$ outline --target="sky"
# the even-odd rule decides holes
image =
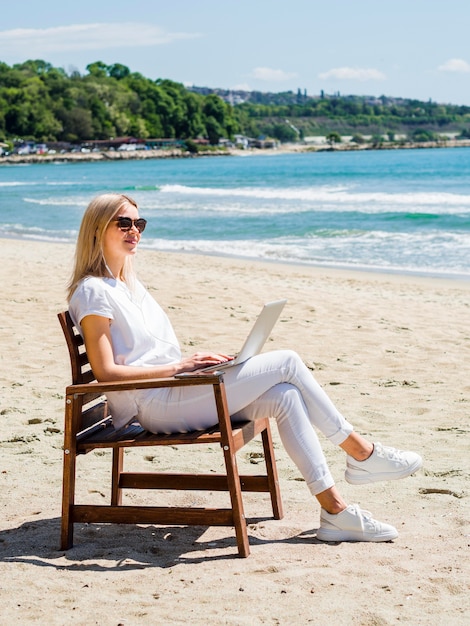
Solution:
[[[278,92],[301,89],[309,95],[330,94],[404,97],[434,102],[470,105],[470,1],[464,0],[319,0],[81,0],[72,3],[61,0],[3,0],[0,15],[0,60],[10,66],[31,59],[41,59],[69,72],[76,70],[85,75],[87,64],[100,60],[108,65],[120,63],[151,79],[166,78],[189,85],[204,87]]]

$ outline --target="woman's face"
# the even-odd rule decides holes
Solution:
[[[139,218],[139,214],[137,208],[127,202],[119,210],[109,224],[104,234],[103,241],[103,250],[105,258],[109,260],[122,257],[123,261],[125,257],[136,253],[137,246],[141,238],[141,234],[134,224],[129,230],[123,230],[116,219],[119,217],[126,217],[135,220]]]

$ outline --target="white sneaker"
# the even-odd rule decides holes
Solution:
[[[330,514],[323,509],[321,511],[321,524],[317,534],[317,538],[322,541],[340,542],[345,541],[382,542],[390,541],[398,537],[398,532],[393,526],[379,522],[373,519],[370,512],[361,510],[357,504],[350,504],[346,509],[337,514]]]
[[[422,458],[416,453],[408,451],[401,451],[391,447],[382,446],[380,443],[375,443],[372,455],[367,459],[363,461],[358,461],[348,455],[347,458],[347,468],[345,472],[345,477],[347,482],[353,484],[365,484],[380,481],[385,481],[398,479],[406,477],[416,472],[422,466]]]

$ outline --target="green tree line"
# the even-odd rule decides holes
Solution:
[[[188,90],[181,84],[165,79],[151,80],[138,73],[133,73],[125,66],[120,64],[106,65],[100,61],[87,65],[87,74],[83,76],[75,71],[69,75],[62,69],[40,60],[33,60],[12,67],[0,62],[0,136],[3,140],[16,138],[31,139],[38,141],[57,141],[78,142],[90,139],[108,139],[112,137],[133,136],[140,138],[175,138],[182,139],[204,137],[216,145],[219,138],[232,136],[237,127],[231,106],[215,95],[201,96]]]
[[[297,135],[325,135],[334,131],[344,134],[385,134],[404,133],[411,137],[421,132],[430,135],[448,132],[456,132],[468,137],[470,133],[470,107],[419,101],[410,99],[378,98],[355,96],[341,96],[309,98],[301,98],[290,91],[291,98],[290,103],[285,94],[266,94],[263,102],[258,93],[256,102],[248,101],[236,106],[237,121],[244,127],[254,129],[262,129],[266,132],[274,131],[282,120],[287,120],[295,126],[297,133],[285,123],[282,133],[293,138]]]
[[[300,91],[275,94],[249,92],[247,101],[233,106],[228,103],[230,92],[188,89],[181,84],[167,79],[151,80],[119,63],[108,65],[98,61],[88,65],[84,76],[77,71],[67,72],[39,59],[11,66],[0,62],[0,140],[28,139],[40,142],[55,141],[77,142],[127,136],[142,138],[206,139],[216,145],[221,137],[230,138],[236,133],[253,137],[266,136],[285,141],[294,141],[308,135],[349,134],[358,136],[362,133],[371,135],[405,133],[410,137],[432,137],[445,132],[458,132],[463,137],[470,137],[470,107],[383,97],[378,99],[358,96],[329,96],[309,97]]]

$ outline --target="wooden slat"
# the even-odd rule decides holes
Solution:
[[[80,354],[79,353],[77,359],[80,365],[83,367],[87,366],[90,371],[91,371],[91,368],[89,362],[88,357],[86,352],[84,352]]]
[[[85,384],[92,383],[96,380],[94,375],[92,371],[90,370],[81,373],[81,380],[80,382]]]
[[[81,422],[77,436],[77,441],[82,441],[91,437],[96,432],[112,427],[111,418],[107,416],[107,405],[106,400],[90,407],[82,411]]]
[[[212,385],[214,388],[223,383],[223,373],[182,378],[163,378],[137,379],[121,381],[107,382],[94,382],[86,384],[74,384],[66,387],[66,395],[81,395],[89,393],[100,393],[105,394],[110,392],[135,390],[195,386],[207,386]]]
[[[78,443],[89,440],[93,436],[99,434],[109,428],[111,418],[107,417],[99,421],[95,419],[91,421],[89,426],[83,423],[83,417],[82,420],[82,426],[86,426],[76,435],[77,444]]]
[[[107,403],[107,399],[103,394],[97,393],[91,393],[89,394],[85,394],[81,397],[82,405],[84,410],[88,410],[93,405],[99,404],[99,402]]]
[[[253,421],[248,421],[244,423],[237,424],[238,428],[233,427],[232,433],[235,449],[237,451],[239,450],[269,426],[269,418],[260,418]]]
[[[130,489],[169,489],[207,491],[228,491],[227,475],[223,474],[195,474],[173,473],[147,473],[125,472],[120,475],[119,487]],[[268,492],[269,488],[267,476],[259,475],[244,475],[239,477],[242,491],[255,492]]]
[[[141,524],[206,525],[230,526],[234,525],[232,509],[224,509],[185,507],[154,507],[132,506],[75,505],[71,508],[71,515],[73,522],[92,523],[118,523]]]
[[[217,426],[201,431],[191,431],[187,433],[159,434],[154,434],[143,429],[137,421],[128,426],[117,430],[113,426],[110,418],[98,428],[90,430],[88,435],[80,435],[78,449],[82,451],[98,448],[130,447],[151,446],[184,445],[217,444],[221,442],[221,433]],[[253,434],[261,431],[263,426],[249,422],[238,422],[234,428],[234,437],[239,444],[249,441],[253,438]],[[242,432],[246,429],[245,434]]]

